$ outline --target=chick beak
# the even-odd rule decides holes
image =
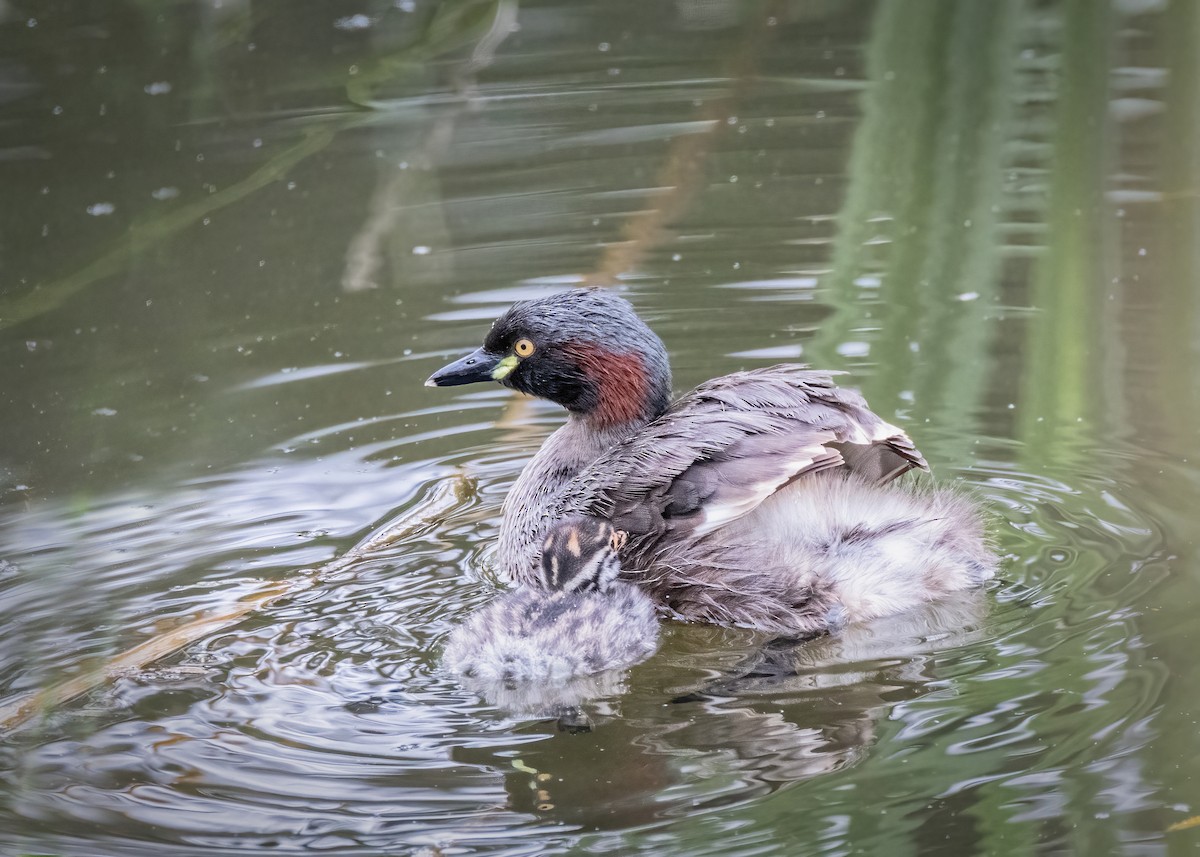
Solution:
[[[501,357],[489,353],[481,347],[469,354],[443,367],[428,378],[424,385],[430,387],[447,387],[485,381],[495,380],[494,372],[501,361]]]

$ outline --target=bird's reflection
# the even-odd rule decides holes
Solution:
[[[945,687],[937,672],[938,654],[974,641],[986,617],[989,603],[981,593],[966,593],[921,609],[809,641],[786,641],[719,629],[676,627],[657,657],[625,674],[599,675],[566,687],[524,687],[488,697],[493,704],[524,717],[543,715],[516,728],[519,733],[543,732],[544,741],[521,740],[519,750],[463,747],[454,751],[456,761],[495,768],[503,774],[510,808],[593,829],[621,828],[662,819],[686,808],[689,812],[729,805],[840,770],[860,759],[876,740],[878,722],[896,704]],[[741,649],[731,663],[730,649],[688,650],[688,637],[692,631],[709,640],[722,639]],[[562,718],[567,711],[588,720],[588,731],[562,729]]]

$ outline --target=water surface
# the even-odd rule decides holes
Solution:
[[[0,852],[84,855],[303,852],[380,854],[1191,853],[1200,843],[1200,798],[1196,548],[1200,230],[1200,13],[1191,3],[808,2],[216,2],[52,4],[0,1],[0,404],[0,696],[7,701],[72,678],[209,610],[233,615],[272,585],[293,590],[161,659],[43,710],[0,745]],[[586,704],[587,732],[478,697],[437,666],[447,631],[498,592],[489,560],[504,492],[562,412],[491,387],[424,389],[429,372],[478,344],[490,320],[512,300],[582,283],[620,288],[667,342],[679,392],[715,374],[787,360],[845,371],[881,414],[908,429],[942,481],[961,483],[989,506],[1004,571],[987,595],[783,652],[754,632],[671,624],[658,654]],[[394,535],[388,545],[311,576],[379,531]]]

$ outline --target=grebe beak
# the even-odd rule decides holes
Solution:
[[[446,387],[500,379],[495,377],[495,373],[501,362],[501,358],[486,351],[482,347],[442,368],[426,379],[425,386],[432,387]]]

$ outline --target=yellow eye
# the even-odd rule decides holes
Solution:
[[[529,338],[520,338],[514,345],[514,352],[521,357],[527,357],[533,354],[535,350],[535,345]]]

